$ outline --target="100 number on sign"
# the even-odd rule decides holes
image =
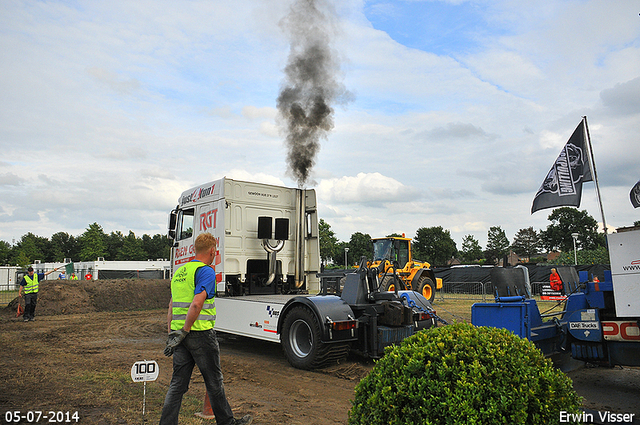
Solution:
[[[134,364],[131,369],[131,377],[134,382],[139,382],[154,381],[157,379],[159,372],[159,368],[157,362],[153,361],[148,361],[139,361]]]

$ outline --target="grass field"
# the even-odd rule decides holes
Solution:
[[[12,290],[10,291],[0,291],[0,308],[7,306],[10,302],[18,296],[18,290]]]
[[[437,295],[433,305],[439,317],[450,323],[457,322],[471,322],[471,308],[473,304],[483,302],[476,297],[475,299],[465,299],[456,294],[457,299],[438,299]],[[541,301],[539,297],[533,297],[536,299],[540,313],[557,313],[562,311],[564,307],[564,302],[557,305],[557,302]],[[491,303],[494,301],[488,298],[486,303]],[[552,320],[551,316],[542,320]]]

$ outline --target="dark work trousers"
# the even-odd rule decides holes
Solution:
[[[34,319],[35,315],[35,310],[37,302],[37,293],[30,293],[28,294],[24,294],[25,304],[24,319]]]
[[[191,331],[175,350],[173,356],[173,374],[165,400],[159,425],[177,425],[182,399],[188,388],[194,365],[197,365],[203,377],[217,425],[228,425],[233,423],[233,413],[226,397],[223,382],[223,376],[220,365],[219,346],[214,329],[205,331]]]

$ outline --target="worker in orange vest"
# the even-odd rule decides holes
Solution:
[[[552,268],[551,271],[550,280],[550,284],[551,288],[555,291],[562,291],[563,287],[563,284],[561,279],[555,268]]]

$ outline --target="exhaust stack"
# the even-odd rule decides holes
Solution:
[[[285,218],[276,218],[276,229],[275,236],[277,243],[273,246],[271,245],[270,240],[273,236],[272,229],[273,217],[262,216],[258,218],[258,238],[262,240],[262,247],[268,254],[268,278],[264,285],[267,286],[272,284],[276,277],[277,262],[276,255],[279,252],[283,249],[286,239],[288,239],[288,233],[289,221]]]
[[[267,250],[269,261],[268,260],[269,268],[269,276],[267,282],[263,285],[267,286],[271,284],[275,280],[276,274],[276,262],[277,264],[276,256],[279,251],[281,251],[284,246],[285,240],[279,240],[276,246],[271,246],[268,239],[262,239],[262,245],[266,252]]]
[[[297,215],[296,220],[296,235],[295,268],[294,272],[295,284],[295,288],[298,289],[304,285],[305,281],[305,270],[304,266],[305,246],[305,227],[306,222],[305,205],[305,197],[306,191],[303,189],[297,189],[296,210]]]

